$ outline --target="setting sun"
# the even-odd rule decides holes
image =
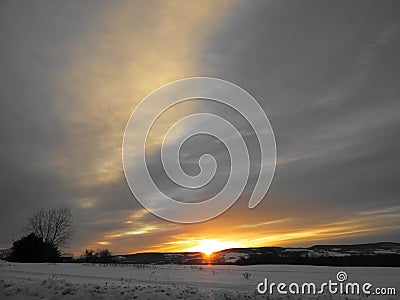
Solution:
[[[200,241],[198,245],[190,248],[186,251],[193,252],[201,252],[208,256],[215,252],[220,251],[226,249],[239,247],[239,244],[234,242],[224,242],[216,240],[208,239],[210,240],[204,240]]]

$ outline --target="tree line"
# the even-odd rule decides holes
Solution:
[[[55,262],[59,260],[60,256],[60,247],[65,246],[71,239],[73,235],[72,218],[72,214],[70,208],[62,208],[47,210],[41,209],[28,219],[27,224],[24,229],[27,234],[15,242],[14,240],[8,260],[18,262]]]
[[[60,249],[69,243],[74,233],[73,227],[72,214],[70,208],[61,208],[57,209],[46,210],[42,209],[38,211],[28,219],[27,224],[24,228],[26,234],[21,238],[13,243],[10,253],[6,259],[10,261],[19,262],[57,262],[62,260]],[[111,252],[107,249],[97,250],[97,251],[86,249],[78,261],[89,262],[109,262],[111,259]]]

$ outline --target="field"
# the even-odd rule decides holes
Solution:
[[[272,295],[262,295],[257,292],[257,286],[259,282],[264,282],[264,278],[268,278],[268,282],[284,282],[288,284],[293,283],[313,282],[319,284],[332,280],[337,282],[336,275],[339,271],[345,271],[348,276],[347,282],[356,282],[361,283],[370,282],[373,286],[372,290],[377,287],[395,287],[397,296],[380,295],[369,296],[368,299],[399,299],[400,285],[400,268],[369,268],[355,267],[351,268],[279,265],[232,266],[200,265],[195,266],[171,265],[129,265],[71,264],[28,264],[12,263],[1,261],[0,266],[0,299],[145,299],[269,299],[367,299],[366,295],[330,295],[327,291],[321,295],[278,295],[275,289]]]

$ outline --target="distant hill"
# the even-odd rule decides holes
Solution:
[[[112,261],[120,263],[151,264],[235,264],[239,265],[260,264],[284,264],[307,265],[344,266],[375,266],[400,267],[400,243],[390,242],[381,242],[379,243],[348,245],[317,245],[307,248],[262,247],[254,248],[236,248],[223,250],[215,253],[208,257],[199,252],[163,253],[142,253],[114,256]]]

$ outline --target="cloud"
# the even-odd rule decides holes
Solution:
[[[319,104],[324,105],[336,105],[341,101],[352,96],[352,92],[358,89],[362,86],[363,82],[371,71],[374,61],[374,59],[379,57],[379,50],[394,39],[399,33],[400,26],[394,22],[390,22],[381,26],[384,27],[374,37],[362,48],[357,55],[350,74],[346,77],[337,85],[330,89],[326,96],[320,100]]]
[[[398,240],[397,204],[400,163],[399,124],[399,41],[398,1],[387,1],[384,6],[371,0],[356,4],[338,0],[330,4],[315,2],[275,2],[255,1],[250,4],[228,2],[184,3],[152,1],[148,4],[121,2],[111,5],[107,2],[68,2],[54,4],[51,0],[35,4],[6,1],[0,13],[0,32],[3,39],[0,55],[0,134],[2,210],[0,216],[5,225],[0,232],[0,247],[9,247],[12,238],[19,238],[25,219],[37,209],[70,205],[73,209],[76,231],[72,250],[78,252],[87,247],[109,246],[114,254],[152,249],[183,249],[202,239],[218,239],[218,235],[224,235],[245,245],[252,243],[310,243],[318,239],[331,240],[373,241],[383,239]],[[278,149],[277,171],[267,198],[253,211],[245,207],[255,176],[255,168],[251,169],[252,178],[238,203],[218,218],[198,225],[181,226],[161,220],[145,211],[133,198],[123,176],[121,157],[122,136],[131,111],[145,95],[165,83],[185,77],[206,75],[226,79],[248,90],[264,108],[274,128]],[[190,174],[198,173],[198,157],[207,145],[220,164],[217,180],[205,190],[193,194],[190,201],[198,201],[216,193],[226,179],[227,156],[219,143],[204,137],[191,141],[183,149],[183,168]],[[259,160],[257,144],[251,132],[240,118],[223,107],[194,103],[169,113],[160,125],[151,142],[156,145],[164,129],[179,115],[198,110],[213,112],[231,119],[240,129],[249,145],[252,162]],[[166,193],[185,200],[184,192],[170,185],[157,166],[158,153],[155,149],[149,160]],[[244,228],[255,229],[252,237]],[[350,224],[333,224],[353,219]]]
[[[146,4],[127,2],[111,5],[107,2],[70,2],[56,5],[50,1],[44,1],[37,5],[7,2],[2,5],[1,32],[4,39],[0,57],[2,63],[1,78],[1,123],[0,134],[2,141],[1,158],[3,168],[1,173],[4,198],[8,202],[2,211],[3,220],[11,226],[14,230],[1,233],[1,246],[8,246],[12,239],[19,236],[26,217],[42,207],[72,206],[77,233],[73,242],[78,246],[91,235],[100,235],[102,228],[92,228],[92,221],[107,216],[107,212],[116,212],[141,210],[139,204],[134,201],[125,181],[122,170],[121,151],[122,137],[126,123],[134,107],[149,92],[167,82],[196,74],[197,68],[196,53],[201,50],[202,41],[207,35],[213,24],[229,12],[232,2],[206,3],[188,3],[155,1]]]
[[[398,191],[394,178],[399,176],[400,160],[395,153],[400,151],[400,146],[395,137],[399,132],[399,120],[396,114],[400,107],[397,100],[400,90],[394,79],[399,77],[398,64],[394,53],[399,50],[398,35],[398,3],[391,2],[379,7],[370,1],[355,5],[342,1],[329,5],[300,2],[290,8],[285,2],[275,3],[254,2],[254,6],[242,6],[210,39],[208,49],[203,56],[203,69],[209,74],[229,80],[247,89],[260,103],[265,110],[274,128],[278,151],[278,162],[284,162],[291,158],[288,163],[278,163],[275,177],[264,204],[245,220],[255,225],[257,220],[270,219],[273,214],[285,212],[285,217],[293,219],[304,212],[310,216],[301,227],[318,222],[320,214],[327,222],[338,217],[350,217],[358,211],[372,208],[397,205]],[[399,238],[391,232],[393,240]],[[329,209],[330,215],[323,211]]]

